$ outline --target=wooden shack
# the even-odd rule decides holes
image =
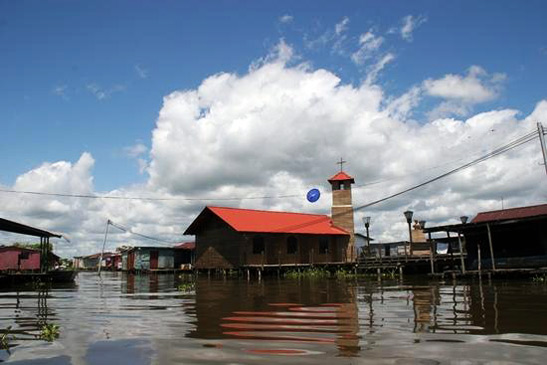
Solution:
[[[40,252],[37,250],[23,248],[15,246],[0,246],[0,272],[5,271],[40,271]]]
[[[51,232],[34,227],[29,226],[24,224],[2,218],[0,218],[0,231],[10,232],[13,233],[40,237],[39,247],[38,252],[40,257],[38,270],[43,273],[47,272],[52,267],[55,265],[55,258],[60,259],[51,253],[50,237],[62,238],[61,234]]]
[[[176,269],[187,270],[192,269],[195,262],[195,242],[184,242],[174,246],[175,251],[174,252],[174,264]]]
[[[138,246],[122,252],[122,270],[127,271],[152,271],[173,270],[175,269],[174,260],[174,249],[170,247],[160,247]]]
[[[425,228],[425,232],[431,237],[432,234],[446,234],[446,238],[438,237],[433,237],[432,243],[445,241],[449,243],[453,240],[459,247],[460,243],[467,256],[466,265],[468,269],[477,269],[480,262],[482,269],[519,268],[547,267],[547,204],[533,206],[521,207],[479,213],[470,223]]]

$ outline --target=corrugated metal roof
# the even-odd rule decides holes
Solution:
[[[472,223],[479,223],[493,221],[520,219],[534,217],[538,216],[547,215],[547,204],[533,206],[514,208],[494,211],[484,212],[478,213],[476,217],[472,221]]]
[[[191,250],[195,249],[195,242],[185,242],[178,244],[174,246],[174,248],[179,249]]]
[[[99,258],[101,255],[101,253],[98,253],[90,255],[86,256],[81,257],[85,259],[90,259]],[[113,256],[117,256],[120,254],[109,252],[104,252],[103,254],[103,258],[111,257]]]
[[[56,237],[60,238],[63,236],[60,234],[51,232],[33,227],[20,223],[2,218],[0,218],[0,231],[4,231],[21,234],[34,236],[41,237]]]
[[[334,226],[330,217],[325,215],[308,214],[287,212],[266,211],[221,207],[206,207],[188,228],[184,234],[195,234],[200,219],[208,210],[223,220],[235,230],[239,232],[278,233],[309,234],[340,235],[350,235],[344,229]]]
[[[343,181],[350,180],[351,183],[355,183],[354,178],[342,171],[341,171],[328,179],[329,182],[336,181]]]

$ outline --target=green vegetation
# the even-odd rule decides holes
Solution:
[[[12,326],[8,326],[0,335],[0,349],[6,350],[9,354],[10,342],[16,340],[16,337],[10,333]]]
[[[40,248],[40,243],[27,243],[17,242],[13,244],[13,246],[26,249],[39,250]],[[52,252],[53,250],[53,245],[50,241],[49,246],[49,251]]]
[[[285,277],[290,279],[303,278],[326,278],[330,277],[330,273],[328,270],[321,268],[307,268],[300,270],[290,270],[285,273]]]
[[[73,263],[73,261],[69,259],[60,258],[60,267],[65,270],[74,270]]]
[[[44,281],[43,281],[38,277],[36,277],[32,282],[32,287],[36,290],[42,290],[48,288],[48,283]]]
[[[195,282],[185,282],[187,283],[182,283],[177,286],[179,287],[177,287],[180,292],[188,293],[189,292],[195,291]]]
[[[545,274],[534,275],[536,276],[532,277],[532,281],[540,283],[547,284],[547,274],[543,273]]]
[[[342,269],[337,270],[334,274],[334,276],[338,279],[352,279],[358,277],[359,275],[355,273],[355,271],[350,270],[346,270],[342,268]]]
[[[41,331],[39,337],[41,339],[50,342],[54,341],[55,339],[59,337],[60,333],[60,329],[59,325],[46,323],[41,326]]]
[[[346,268],[340,268],[335,271],[330,271],[324,268],[306,268],[298,270],[296,269],[288,270],[284,275],[285,277],[290,279],[305,278],[335,278],[341,280],[357,279],[358,278],[377,277],[377,273],[358,273],[353,269],[348,267]],[[381,276],[385,278],[395,279],[398,275],[396,271],[392,270],[393,271],[388,271],[382,272]]]

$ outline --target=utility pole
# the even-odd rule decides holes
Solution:
[[[544,134],[545,134],[542,123],[540,122],[537,123],[539,137],[541,146],[544,163],[544,165],[547,175],[547,154],[545,144],[545,139]]]
[[[101,268],[104,252],[106,243],[108,232],[109,224],[110,226],[111,222],[108,218],[107,220],[105,232],[104,240],[101,253],[100,258],[98,265],[98,272],[99,276],[101,272]]]

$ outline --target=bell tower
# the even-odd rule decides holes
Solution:
[[[350,239],[345,254],[346,261],[350,262],[355,260],[355,248],[354,225],[353,207],[352,202],[351,184],[355,183],[354,178],[345,173],[342,169],[342,165],[346,162],[341,159],[340,162],[336,162],[340,165],[340,172],[339,172],[327,180],[331,184],[332,190],[332,204],[331,217],[334,225],[343,229],[350,233]]]

